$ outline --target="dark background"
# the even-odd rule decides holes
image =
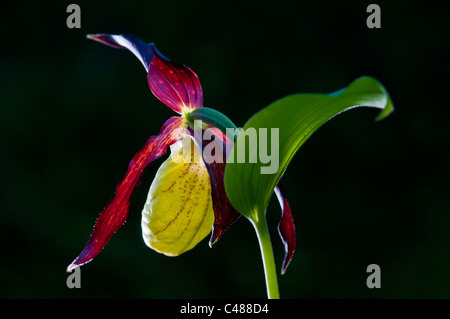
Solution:
[[[366,28],[368,1],[256,1],[252,2],[190,1],[77,1],[81,8],[81,29],[67,29],[67,0],[55,5],[25,1],[0,5],[0,207],[1,213],[0,298],[265,298],[265,286],[257,239],[249,222],[241,217],[211,250],[205,239],[194,249],[174,259],[148,249],[141,238],[140,215],[151,181],[163,158],[149,166],[142,184],[133,195],[129,219],[96,259],[81,268],[81,289],[66,288],[66,266],[79,254],[88,239],[95,219],[114,193],[115,185],[122,179],[131,158],[174,112],[153,97],[147,85],[144,68],[130,52],[115,50],[85,39],[87,33],[131,33],[156,44],[163,54],[192,68],[198,75],[203,86],[205,106],[219,109],[241,127],[254,113],[284,95],[303,92],[331,92],[346,86],[362,74],[380,79],[392,96],[396,112],[382,122],[375,123],[376,110],[360,109],[349,111],[327,123],[302,147],[283,178],[297,228],[297,246],[292,264],[278,282],[282,298],[450,298],[450,233],[448,99],[448,10],[440,2],[396,1],[375,1],[381,8],[381,29]],[[281,212],[274,199],[267,210],[276,261],[280,269],[284,251],[275,229]],[[366,267],[373,262],[381,267],[381,289],[366,288]]]

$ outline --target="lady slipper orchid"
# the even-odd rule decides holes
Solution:
[[[233,125],[224,115],[211,109],[203,108],[203,94],[201,85],[197,76],[190,68],[166,58],[158,51],[153,43],[148,44],[139,38],[131,35],[94,34],[87,37],[115,48],[128,49],[138,58],[145,68],[150,89],[157,98],[180,115],[169,118],[163,125],[158,135],[151,136],[141,150],[134,156],[122,181],[117,185],[115,195],[97,219],[90,238],[82,252],[68,267],[68,271],[91,261],[105,246],[113,235],[126,221],[132,193],[140,181],[146,167],[154,160],[164,155],[170,146],[171,154],[158,170],[149,192],[142,214],[142,233],[145,243],[151,248],[161,253],[171,256],[176,256],[191,249],[211,232],[210,245],[214,244],[240,215],[231,205],[225,192],[224,177],[226,157],[219,161],[206,160],[205,150],[208,144],[196,136],[192,123],[196,110],[204,110],[199,119],[203,119],[202,132],[208,131],[214,135],[214,141],[222,150],[231,147],[234,141],[226,136],[224,129]],[[282,269],[283,273],[293,255],[295,244],[295,230],[289,207],[281,187],[275,189],[283,211],[279,227],[279,231],[285,245],[286,253]]]

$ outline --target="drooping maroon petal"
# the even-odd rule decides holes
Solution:
[[[179,63],[171,61],[159,54],[158,50],[154,49],[154,56],[151,62],[148,74],[148,83],[153,94],[165,104],[178,113],[182,113],[183,108],[195,109],[203,106],[203,95],[200,82],[196,74],[189,68]]]
[[[284,274],[292,258],[295,249],[296,241],[296,236],[295,227],[290,208],[287,199],[286,200],[284,189],[281,180],[275,188],[275,192],[279,201],[282,210],[282,214],[280,222],[278,226],[278,230],[281,238],[283,242],[285,249],[285,255],[282,266],[282,274]]]
[[[124,178],[117,186],[115,195],[111,202],[104,208],[97,220],[90,238],[84,249],[68,268],[69,271],[90,261],[101,251],[108,242],[112,236],[125,222],[127,218],[131,196],[143,173],[148,164],[166,153],[167,148],[175,142],[185,128],[184,119],[180,117],[171,117],[163,126],[159,135],[150,137],[145,145],[133,158],[130,163]]]
[[[218,163],[215,162],[211,163],[205,163],[211,180],[212,191],[213,207],[215,218],[209,244],[211,246],[216,243],[228,228],[232,224],[241,216],[233,207],[229,201],[225,191],[224,180],[225,163]]]
[[[93,34],[87,37],[115,48],[128,49],[138,58],[146,69],[149,86],[152,92],[158,99],[178,113],[182,113],[184,108],[195,109],[203,106],[203,95],[201,85],[197,76],[191,69],[184,65],[170,60],[163,56],[152,42],[148,44],[138,37],[131,35]]]
[[[242,215],[234,209],[227,197],[224,182],[224,175],[225,171],[227,150],[232,146],[232,142],[218,129],[205,124],[207,130],[202,129],[201,132],[195,132],[189,128],[188,130],[196,143],[202,150],[202,156],[210,177],[214,214],[215,218],[209,244],[211,246],[217,242],[228,228],[232,224]]]

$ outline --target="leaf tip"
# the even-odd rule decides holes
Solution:
[[[385,107],[378,115],[375,119],[376,122],[379,122],[389,116],[394,110],[393,104],[388,95],[387,99],[388,99],[387,103]]]

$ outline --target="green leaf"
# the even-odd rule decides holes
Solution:
[[[256,163],[250,163],[249,151],[255,152],[259,143],[249,143],[246,134],[240,133],[230,155],[234,162],[228,162],[225,171],[225,185],[228,198],[236,210],[254,222],[258,222],[263,218],[274,189],[287,167],[298,150],[305,142],[319,127],[332,118],[345,111],[357,107],[374,107],[382,110],[375,120],[381,120],[390,114],[393,110],[393,105],[385,88],[376,80],[370,77],[362,77],[357,79],[346,88],[330,94],[295,94],[276,101],[253,116],[244,126],[243,133],[254,127],[258,133],[260,128],[267,128],[268,136],[272,128],[278,128],[279,141],[274,140],[275,146],[271,141],[271,137],[267,136],[267,155],[273,156],[277,154],[269,154],[272,147],[278,152],[279,165],[273,174],[262,174],[261,169],[270,165],[262,162],[258,153]],[[237,151],[245,150],[246,158],[245,163],[238,163]]]

